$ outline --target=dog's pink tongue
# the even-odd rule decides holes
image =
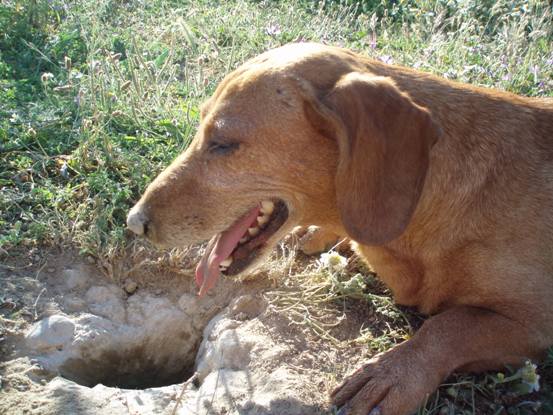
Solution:
[[[255,206],[250,212],[233,224],[230,228],[215,236],[210,240],[207,246],[206,251],[196,269],[196,284],[200,287],[199,296],[202,296],[215,286],[220,274],[219,266],[232,252],[238,244],[239,241],[254,222],[259,213],[260,206]]]

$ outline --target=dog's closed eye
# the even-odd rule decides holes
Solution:
[[[226,155],[231,153],[240,147],[240,143],[236,142],[223,142],[215,141],[210,143],[208,147],[208,152],[215,155]]]

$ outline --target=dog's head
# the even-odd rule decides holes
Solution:
[[[343,50],[312,44],[295,44],[276,49],[251,60],[225,78],[212,96],[202,107],[200,128],[190,147],[153,181],[128,216],[128,227],[138,234],[144,234],[154,243],[167,246],[182,246],[210,239],[206,253],[197,270],[197,281],[203,285],[201,293],[213,286],[221,270],[228,274],[237,274],[260,262],[277,242],[296,225],[315,224],[343,230],[353,239],[363,244],[380,244],[399,236],[407,225],[420,197],[428,165],[429,151],[437,136],[437,131],[427,110],[418,106],[389,79],[368,74],[356,56]]]

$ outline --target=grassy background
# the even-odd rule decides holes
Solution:
[[[435,0],[299,1],[216,1],[16,0],[0,4],[0,249],[7,252],[14,246],[69,242],[94,255],[114,255],[125,246],[124,218],[127,210],[139,196],[145,185],[189,143],[198,122],[198,104],[209,95],[222,77],[246,59],[272,47],[299,40],[321,41],[349,47],[385,61],[407,65],[465,82],[500,88],[527,95],[553,95],[553,58],[551,9],[546,1],[457,1]]]
[[[0,5],[0,255],[14,255],[22,249],[48,245],[69,245],[78,247],[81,252],[108,259],[121,254],[129,241],[124,226],[126,213],[150,181],[191,141],[197,125],[199,104],[210,95],[223,76],[246,59],[272,47],[293,41],[312,40],[348,47],[383,61],[410,66],[452,79],[533,96],[553,96],[553,22],[550,1],[428,0],[245,1],[79,0],[4,0]],[[478,413],[471,395],[483,395],[495,405],[497,393],[501,394],[496,413],[527,413],[536,401],[544,399],[549,391],[532,397],[527,405],[511,387],[521,382],[488,377],[463,379],[444,389],[421,412],[438,413],[450,401],[457,412]],[[546,383],[552,381],[545,368]],[[514,393],[513,404],[506,401]]]

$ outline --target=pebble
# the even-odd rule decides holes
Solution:
[[[234,317],[234,319],[240,321],[244,321],[248,319],[249,317],[246,313],[242,312],[238,312]]]
[[[135,281],[131,279],[127,279],[124,284],[124,289],[127,294],[132,295],[137,290],[138,286],[138,285]]]
[[[264,301],[251,295],[243,295],[233,300],[229,306],[230,314],[232,316],[237,320],[243,321],[249,318],[254,318],[262,312],[266,305]]]
[[[64,310],[65,312],[72,313],[78,312],[83,310],[87,305],[85,301],[82,298],[70,296],[64,296],[63,302]]]
[[[41,320],[33,325],[26,337],[27,344],[31,349],[40,350],[44,350],[61,347],[73,340],[75,325],[72,320],[62,315],[52,315]]]

